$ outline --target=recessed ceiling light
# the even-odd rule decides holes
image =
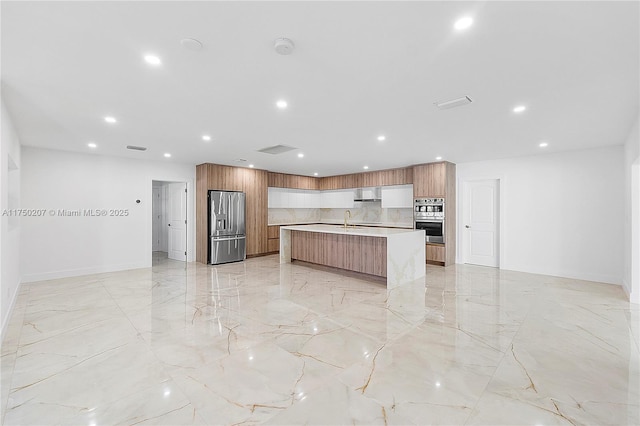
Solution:
[[[164,157],[169,158],[171,157],[171,154],[170,153],[166,153],[165,152]]]
[[[369,167],[365,165],[364,167],[363,165],[363,169],[367,170],[368,168],[369,170]]]
[[[440,156],[438,156],[434,159],[438,160],[442,160],[442,157]]]
[[[377,138],[378,141],[383,141],[387,138],[383,135],[379,135]]]
[[[148,54],[144,56],[144,60],[149,64],[154,66],[158,66],[161,65],[161,60],[158,56],[150,54]]]
[[[522,105],[520,105],[513,108],[513,112],[518,113],[524,112],[526,110],[526,106]]]
[[[93,148],[97,148],[97,144],[96,144],[92,142],[91,142],[87,144],[88,147]]]
[[[543,148],[548,146],[548,143],[546,142],[542,142],[539,144],[540,145],[538,146]]]
[[[304,154],[303,153],[299,153],[296,155],[300,158],[303,158],[304,156]]]
[[[250,168],[254,168],[254,164],[249,164],[248,167]]]
[[[466,16],[459,19],[455,22],[454,27],[457,30],[464,30],[470,27],[473,23],[473,18],[469,17],[470,16]]]
[[[104,121],[112,124],[117,122],[117,121],[114,117],[110,116],[106,116],[105,118],[104,116]]]
[[[280,109],[286,109],[288,105],[288,103],[284,100],[279,100],[276,102],[276,106]]]
[[[313,173],[314,176],[318,176],[318,173],[316,172]]]
[[[211,136],[207,135],[203,135],[202,138],[205,141],[209,141],[211,140]]]

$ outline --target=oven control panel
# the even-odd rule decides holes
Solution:
[[[420,198],[414,200],[414,216],[416,220],[425,219],[444,219],[444,208],[445,202],[444,198]]]

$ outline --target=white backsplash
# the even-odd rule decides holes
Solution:
[[[315,223],[320,222],[321,215],[320,213],[320,209],[309,209],[277,208],[268,208],[268,224],[273,225],[283,224],[308,223]]]
[[[382,208],[380,202],[358,202],[354,208],[350,208],[351,214],[351,220],[353,223],[362,222],[379,222],[391,225],[413,225],[413,210],[410,208],[394,208],[390,209]],[[287,224],[311,222],[343,222],[346,208],[333,209],[278,209],[270,208],[268,211],[268,223],[273,225],[276,224]]]

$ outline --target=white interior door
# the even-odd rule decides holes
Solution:
[[[168,186],[167,226],[168,224],[168,257],[175,260],[186,261],[186,194],[186,183],[170,183]]]
[[[162,201],[163,203],[162,194],[162,187],[153,187],[152,192],[152,232],[153,236],[152,245],[152,251],[162,251],[162,235],[164,227],[164,224],[162,220]]]
[[[499,267],[499,180],[494,179],[470,181],[465,182],[463,195],[464,199],[463,222],[463,251],[465,262],[478,265],[495,267]]]

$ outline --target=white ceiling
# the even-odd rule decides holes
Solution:
[[[535,2],[267,2],[1,2],[2,94],[23,145],[83,152],[197,164],[205,162],[239,165],[235,160],[243,157],[258,168],[307,175],[318,172],[320,176],[362,171],[363,164],[374,170],[434,161],[437,155],[456,163],[622,144],[639,110],[639,2]],[[277,37],[290,37],[297,47],[289,57],[276,54],[272,44]],[[473,104],[441,111],[433,103],[465,95],[472,97]],[[300,149],[276,156],[255,151],[276,144],[291,145]],[[455,32],[452,24],[463,15],[474,16],[474,25],[465,32]],[[187,37],[199,39],[205,47],[198,52],[182,49],[180,40]],[[161,57],[163,65],[154,69],[143,61],[143,54],[151,52]],[[286,98],[290,107],[283,111],[274,106],[277,99]],[[126,151],[125,145],[147,146],[147,152]],[[104,115],[113,115],[120,121],[113,126],[103,122]],[[514,105],[527,105],[523,114],[512,113]],[[205,132],[214,138],[208,144],[200,138]],[[86,146],[91,140],[99,146],[94,151]],[[537,146],[543,140],[550,144],[545,150]],[[387,136],[384,142],[376,141],[379,134]]]

